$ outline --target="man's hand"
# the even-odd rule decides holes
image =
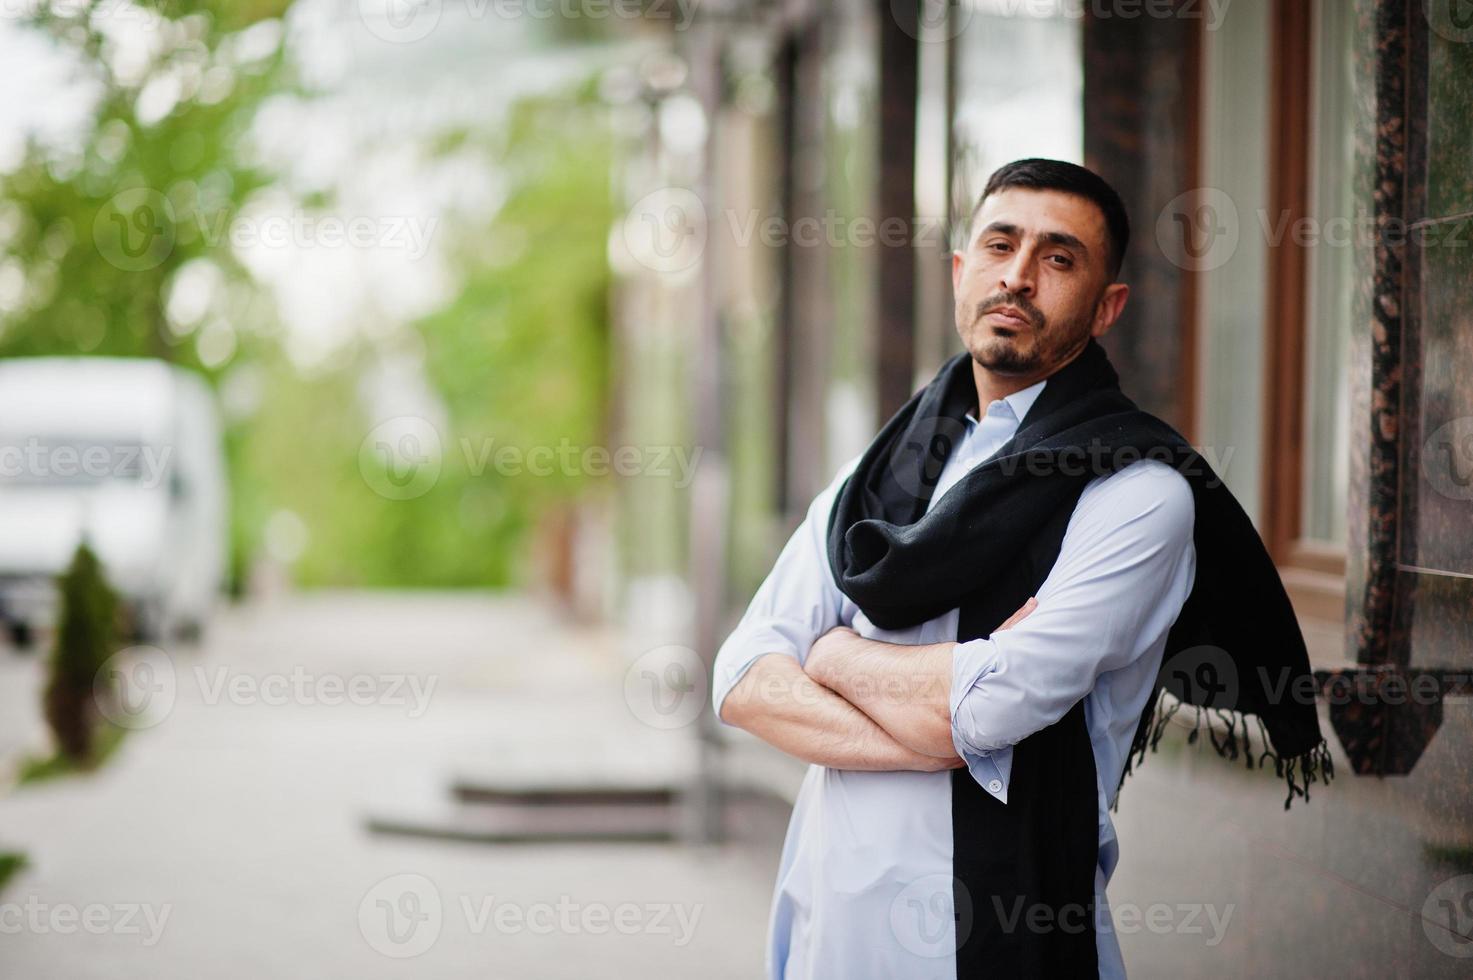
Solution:
[[[1025,603],[997,628],[993,632],[997,632],[1009,629],[1025,618],[1037,608],[1038,603],[1036,597],[1030,597]]]
[[[951,671],[954,642],[920,645],[905,645],[865,639],[850,628],[841,626],[828,631],[814,643],[804,663],[804,671],[815,681],[833,691],[875,721],[898,742],[913,751],[938,758],[956,758],[950,714]],[[1038,607],[1036,597],[1031,597],[993,632],[1011,629]]]
[[[839,769],[882,771],[940,771],[965,765],[952,746],[949,707],[952,642],[911,647],[864,639],[854,630],[841,626],[828,631],[813,644],[802,666],[789,656],[770,655],[759,658],[727,696],[721,710],[722,719],[805,761]],[[1031,599],[997,629],[1008,629],[1033,611],[1037,600]]]
[[[831,629],[814,642],[804,663],[804,670],[810,677],[832,688],[830,681],[835,681],[847,670],[853,666],[852,658],[863,653],[868,643],[904,649],[904,645],[894,644],[866,640],[850,627],[841,625]],[[1037,606],[1037,597],[1031,597],[992,632],[998,632],[1012,628],[1034,611]]]
[[[825,633],[815,641],[803,663],[803,670],[815,680],[828,686],[825,678],[831,670],[842,670],[846,653],[852,648],[852,643],[863,639],[855,630],[846,626],[837,626]]]
[[[757,659],[723,701],[721,719],[751,733],[788,754],[811,763],[838,769],[878,771],[939,771],[964,765],[959,757],[942,758],[917,752],[901,744],[872,719],[840,696],[809,677],[793,657],[773,653]]]

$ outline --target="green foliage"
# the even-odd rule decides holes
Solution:
[[[95,758],[97,728],[101,722],[94,686],[104,664],[115,648],[118,599],[104,576],[99,560],[85,542],[79,545],[71,564],[59,583],[61,604],[60,621],[49,666],[50,672],[44,696],[45,716],[55,738],[58,754],[73,762],[86,763]]]
[[[281,87],[281,46],[265,57],[243,61],[235,30],[286,8],[282,2],[240,4],[171,2],[151,5],[167,17],[154,31],[162,47],[145,70],[118,77],[104,35],[108,17],[126,15],[116,4],[97,4],[71,17],[45,9],[28,24],[76,62],[83,80],[97,88],[95,116],[76,146],[54,147],[31,143],[20,166],[0,185],[0,211],[9,219],[0,254],[19,267],[26,284],[19,306],[0,312],[0,355],[69,354],[151,355],[202,368],[194,347],[168,327],[164,313],[167,291],[175,273],[189,261],[208,257],[232,282],[250,283],[219,231],[250,195],[270,183],[237,149],[261,99]],[[193,95],[181,98],[162,118],[139,118],[140,94],[151,80],[176,77],[192,79]],[[78,11],[79,5],[65,4],[62,11]]]
[[[22,761],[18,776],[18,785],[27,786],[71,775],[90,773],[102,767],[122,743],[126,730],[109,722],[103,722],[96,728],[91,755],[84,759],[75,759],[58,751],[45,756],[31,757]]]
[[[223,301],[214,314],[236,332],[239,359],[273,323],[270,305],[235,258],[223,230],[248,199],[273,180],[242,151],[243,139],[263,99],[288,87],[282,47],[270,45],[271,20],[284,14],[290,0],[170,0],[138,4],[164,18],[149,29],[160,45],[145,67],[119,77],[105,40],[109,16],[141,17],[135,9],[114,3],[38,5],[38,13],[19,21],[76,64],[78,80],[97,92],[93,116],[73,146],[29,145],[19,166],[0,180],[0,265],[18,269],[25,284],[18,305],[0,309],[0,356],[71,355],[156,356],[215,375],[223,365],[201,362],[191,325],[170,326],[165,315],[168,293],[178,271],[195,260],[209,261],[221,272]],[[182,77],[180,98],[162,118],[139,117],[140,96],[151,80]],[[227,452],[234,469],[235,433],[228,433]],[[251,28],[258,43],[253,46],[241,42]],[[236,552],[231,566],[238,569],[246,558]]]
[[[299,377],[281,357],[268,361],[261,408],[238,447],[242,479],[236,489],[242,530],[260,527],[277,508],[299,515],[311,535],[294,573],[303,585],[463,587],[513,585],[526,554],[529,532],[545,509],[588,489],[589,479],[556,466],[550,476],[500,474],[493,459],[497,449],[601,445],[607,393],[609,272],[604,249],[614,213],[609,187],[612,146],[598,107],[580,96],[528,101],[515,108],[504,130],[445,133],[431,149],[443,154],[468,154],[509,177],[506,203],[490,224],[449,216],[439,232],[449,239],[460,290],[447,305],[414,325],[428,381],[446,411],[440,474],[429,491],[409,499],[388,499],[372,492],[359,453],[368,422],[357,412],[359,380],[374,362],[375,350],[361,342],[309,377]]]
[[[1424,842],[1422,848],[1424,858],[1427,864],[1446,869],[1451,872],[1464,874],[1473,873],[1473,846],[1458,844],[1443,844],[1431,842]]]
[[[447,456],[446,490],[454,494],[461,526],[477,521],[488,545],[498,539],[519,559],[525,532],[547,508],[589,489],[590,477],[555,466],[551,475],[502,473],[491,463],[494,452],[508,445],[523,450],[604,445],[608,395],[610,277],[606,256],[607,236],[615,215],[609,184],[613,141],[603,125],[603,110],[585,97],[526,101],[513,112],[500,160],[515,182],[505,204],[490,229],[466,235],[460,252],[466,285],[451,305],[420,323],[431,381],[447,403],[458,451]],[[504,582],[504,574],[486,568],[484,582]],[[467,561],[445,554],[453,570]],[[494,263],[480,258],[488,253],[502,257]]]
[[[61,5],[28,21],[60,50],[71,53],[98,93],[94,119],[75,147],[30,146],[21,164],[0,182],[0,264],[19,268],[24,286],[19,304],[0,311],[0,356],[71,354],[157,356],[201,370],[214,381],[241,367],[254,374],[261,388],[258,409],[226,431],[232,502],[232,572],[237,592],[271,514],[290,510],[307,526],[306,549],[292,570],[300,584],[350,586],[481,586],[513,583],[538,514],[588,487],[582,476],[500,476],[481,453],[484,448],[599,444],[607,394],[607,234],[614,216],[608,180],[613,147],[591,84],[559,97],[525,102],[505,123],[446,133],[425,152],[467,156],[505,176],[509,195],[494,221],[450,215],[436,231],[451,241],[458,292],[446,307],[415,325],[429,382],[446,407],[443,471],[430,492],[410,500],[385,500],[367,486],[357,453],[368,428],[360,406],[363,374],[376,363],[375,341],[359,338],[329,364],[304,376],[278,348],[273,307],[232,253],[225,230],[247,202],[274,181],[246,152],[244,137],[264,99],[292,87],[282,46],[244,58],[242,37],[258,38],[289,5],[287,0],[165,0],[144,5],[166,19],[156,33],[165,40],[144,70],[120,77],[105,41],[108,5]],[[224,282],[209,316],[235,332],[235,352],[228,362],[201,358],[196,325],[169,322],[168,298],[179,271],[199,260],[216,266]],[[149,81],[164,77],[203,78],[217,69],[228,74],[228,91],[192,85],[162,117],[139,109]]]
[[[600,440],[607,395],[609,274],[605,246],[614,215],[609,186],[612,146],[598,107],[585,102],[552,99],[523,102],[511,115],[499,161],[516,183],[490,229],[461,229],[460,259],[465,285],[452,304],[418,324],[428,351],[429,374],[448,406],[456,429],[473,439],[492,438],[495,445],[554,446],[563,438],[582,446]],[[531,496],[571,494],[583,485],[580,479],[559,474],[538,485]]]
[[[25,855],[20,852],[0,852],[0,893],[2,893],[8,882],[27,866],[28,862]]]

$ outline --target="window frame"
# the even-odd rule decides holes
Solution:
[[[1268,248],[1266,331],[1265,460],[1262,483],[1262,534],[1301,619],[1344,622],[1346,614],[1346,547],[1303,537],[1304,423],[1308,337],[1308,250],[1290,234]],[[1270,214],[1283,217],[1286,228],[1311,215],[1310,167],[1314,96],[1312,69],[1315,42],[1313,4],[1292,0],[1276,0],[1271,11],[1272,91],[1279,93],[1271,108],[1269,142]]]

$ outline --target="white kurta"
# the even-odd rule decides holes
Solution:
[[[1192,588],[1195,570],[1193,493],[1183,476],[1159,461],[1143,460],[1089,482],[1071,516],[1056,563],[1037,595],[1038,607],[1021,623],[988,639],[959,644],[953,659],[951,703],[954,745],[980,786],[1006,803],[1014,743],[1060,719],[1082,696],[1098,774],[1099,838],[1095,921],[1102,978],[1126,975],[1105,902],[1105,888],[1119,857],[1110,809],[1140,713],[1155,682],[1168,632]],[[955,976],[956,924],[953,916],[951,773],[851,771],[812,765],[803,781],[783,849],[769,925],[767,972],[771,980],[952,980]],[[877,629],[837,587],[827,560],[826,525],[838,489],[859,458],[854,459],[816,499],[716,659],[712,694],[716,710],[755,659],[772,652],[803,660],[815,639],[836,625],[847,625],[866,637],[905,645],[956,640],[957,609],[908,630]],[[967,434],[943,467],[931,504],[1011,437],[1047,380],[990,404],[980,423],[969,415]],[[1000,914],[986,896],[972,896],[973,916]]]

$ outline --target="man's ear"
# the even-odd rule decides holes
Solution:
[[[1091,329],[1092,336],[1097,337],[1103,336],[1116,322],[1126,306],[1130,289],[1128,284],[1116,282],[1107,286],[1100,300],[1097,304],[1094,320]]]
[[[952,271],[953,295],[958,290],[965,262],[963,254],[959,251],[952,251]]]

